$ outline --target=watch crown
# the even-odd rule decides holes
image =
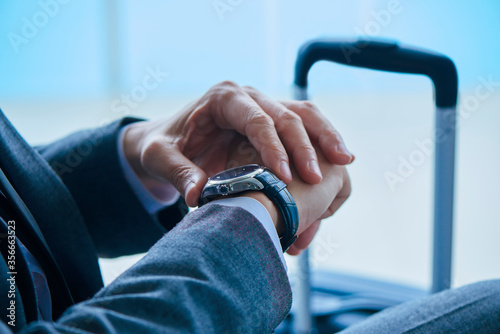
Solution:
[[[225,185],[221,185],[220,187],[219,185],[219,190],[220,194],[225,195],[227,195],[229,192],[229,187]]]

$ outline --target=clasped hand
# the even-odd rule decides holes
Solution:
[[[229,81],[215,85],[204,95],[184,108],[173,119],[134,123],[128,128],[123,138],[125,156],[143,184],[170,183],[180,192],[189,206],[196,206],[202,190],[209,176],[225,169],[231,154],[231,143],[240,135],[246,137],[257,153],[255,158],[271,169],[291,188],[295,188],[294,197],[303,198],[300,194],[315,191],[325,199],[330,198],[326,211],[320,213],[324,208],[313,203],[299,205],[300,229],[301,235],[289,252],[294,253],[308,245],[315,233],[322,218],[340,205],[334,205],[337,196],[347,198],[345,187],[334,187],[331,191],[324,187],[309,188],[304,185],[330,184],[334,178],[343,181],[338,184],[346,185],[346,168],[338,167],[351,163],[354,157],[347,149],[340,135],[314,105],[306,101],[275,102],[252,87],[241,87]],[[294,177],[290,168],[291,159],[293,163]],[[315,147],[319,149],[317,155]]]

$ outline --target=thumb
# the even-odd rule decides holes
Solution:
[[[317,220],[303,231],[298,237],[297,239],[291,246],[288,250],[287,253],[291,255],[300,255],[301,251],[309,247],[309,246],[317,232],[321,224],[321,220]]]
[[[186,157],[176,148],[162,145],[159,149],[148,148],[143,152],[142,161],[144,168],[152,175],[168,182],[174,186],[181,194],[184,198],[188,206],[193,207],[197,206],[203,188],[206,183],[208,178],[205,172]]]

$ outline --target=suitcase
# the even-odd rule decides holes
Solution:
[[[369,316],[386,308],[449,288],[451,279],[454,184],[456,108],[458,93],[458,78],[456,68],[452,60],[445,56],[434,52],[400,45],[396,42],[375,39],[351,41],[330,39],[316,39],[307,42],[300,48],[295,66],[294,97],[299,100],[307,100],[308,72],[317,61],[328,61],[350,66],[390,72],[425,75],[433,82],[435,95],[436,114],[435,119],[435,150],[432,284],[430,291],[425,291],[414,288],[371,279],[327,271],[318,271],[310,272],[307,249],[299,256],[297,278],[293,285],[294,300],[291,313],[276,329],[275,333],[334,333],[365,319]]]

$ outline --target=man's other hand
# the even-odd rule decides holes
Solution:
[[[287,252],[292,255],[296,255],[308,247],[319,228],[321,220],[333,215],[338,209],[347,199],[351,192],[351,183],[345,166],[333,164],[327,160],[321,150],[317,149],[318,162],[323,176],[322,182],[315,184],[309,184],[296,175],[296,170],[292,165],[292,171],[294,175],[293,179],[287,186],[297,205],[299,216],[299,228],[297,233],[298,237]],[[239,137],[234,139],[230,149],[229,164],[227,167],[232,167],[254,163],[264,164],[254,149],[253,157],[251,153],[252,148],[250,143],[243,137]],[[279,235],[283,230],[283,222],[277,207],[262,192],[246,192],[239,195],[253,198],[261,202],[268,211]]]

